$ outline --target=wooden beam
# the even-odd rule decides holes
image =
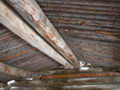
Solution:
[[[59,63],[69,68],[73,68],[73,66],[65,59],[58,53],[48,44],[38,35],[34,32],[34,31],[20,16],[13,10],[12,9],[12,8],[7,5],[8,4],[3,1],[5,0],[0,0],[0,23],[7,27],[8,28],[13,32],[19,36],[30,44],[34,47],[38,49],[47,55],[52,58]]]
[[[35,30],[49,42],[56,50],[60,53],[75,67],[79,68],[80,65],[75,55],[74,55],[72,51],[66,43],[62,38],[55,28],[46,16],[35,0],[6,0],[23,18],[35,29]]]
[[[24,69],[19,69],[9,65],[5,64],[1,62],[0,63],[0,72],[1,72],[12,75],[18,77],[31,78],[40,78],[40,74],[28,71],[22,70]]]

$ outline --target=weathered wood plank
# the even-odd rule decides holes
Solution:
[[[6,0],[23,18],[35,29],[35,30],[49,42],[57,51],[61,54],[73,65],[75,66],[73,67],[79,68],[80,66],[79,62],[76,57],[66,43],[62,38],[60,35],[49,20],[45,15],[41,8],[39,6],[36,2],[35,0],[31,1],[27,0],[20,1],[22,0]]]
[[[35,33],[33,29],[29,26],[28,25],[24,20],[23,22],[23,19],[18,16],[18,14],[13,11],[11,7],[10,7],[2,0],[0,2],[0,8],[1,6],[0,13],[1,11],[0,16],[0,22],[8,28],[13,32],[29,43],[31,45],[44,53],[55,60],[56,61],[65,66],[69,68],[73,68],[73,66],[65,59],[58,53],[48,44],[38,35]],[[8,57],[8,59],[12,57],[13,57],[15,56],[12,56]],[[27,52],[21,52],[23,53],[19,53],[22,54]],[[14,55],[17,56],[19,56],[19,54]],[[7,59],[5,58],[0,61]],[[28,52],[32,51],[31,49],[30,51],[26,51]],[[34,48],[33,50],[35,50]]]

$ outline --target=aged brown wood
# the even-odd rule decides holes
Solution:
[[[69,0],[61,0],[63,1],[55,0],[51,1],[49,0],[43,1],[45,0],[37,0],[37,2],[38,2],[45,13],[59,32],[63,37],[70,47],[72,47],[73,52],[75,52],[75,54],[79,60],[83,60],[83,61],[91,63],[92,65],[109,66],[119,66],[120,64],[120,29],[120,17],[119,19],[120,11],[120,1],[115,1],[109,0],[111,1],[104,0],[106,1],[100,0],[96,0],[98,1],[92,0],[86,0],[78,1],[80,0],[75,1]]]
[[[115,15],[116,11],[118,14],[120,11],[120,0],[36,0],[41,7],[42,9],[53,24],[63,38],[73,51],[76,56],[77,56],[78,60],[81,60],[92,64],[92,66],[103,66],[118,67],[119,69],[120,63],[120,35],[120,31],[119,27],[120,23],[120,19],[119,15]],[[33,51],[27,53],[21,54],[18,56],[7,59],[6,59],[2,62],[4,62],[13,66],[27,70],[36,72],[43,71],[55,67],[59,64],[41,52],[37,50],[33,50]],[[7,57],[15,55],[19,53],[28,51],[34,49],[33,47],[28,44],[6,28],[2,26],[0,28],[0,60]],[[0,81],[5,82],[12,79],[16,79],[16,77],[0,73]],[[106,15],[104,11],[111,11],[108,13],[106,12]],[[63,12],[60,8],[64,8]],[[116,68],[113,68],[113,71],[116,70]],[[90,9],[87,12],[86,9]],[[81,8],[82,12],[79,11]],[[56,6],[59,10],[57,9],[56,11]],[[73,14],[73,10],[74,8],[74,12]],[[92,9],[92,14],[91,12]]]
[[[0,3],[0,8],[1,6],[0,13],[0,23],[7,27],[8,28],[13,32],[26,41],[31,45],[44,53],[55,60],[56,61],[65,66],[69,68],[74,68],[71,64],[58,53],[45,41],[37,34],[34,31],[21,17],[19,17],[17,13],[12,10],[12,8],[7,5],[4,1],[5,0],[1,0]],[[8,59],[10,58],[12,57],[8,57]],[[17,54],[16,56],[18,56]],[[2,60],[4,60],[3,58]]]
[[[15,67],[5,64],[1,62],[0,63],[0,72],[1,72],[12,75],[18,77],[31,78],[38,78],[39,79],[40,78],[40,74],[32,72],[26,71],[22,69],[15,68]]]
[[[34,29],[48,41],[56,50],[60,53],[73,65],[75,66],[73,67],[79,68],[80,66],[79,62],[76,57],[66,43],[59,34],[52,24],[49,20],[45,15],[41,8],[39,6],[36,2],[35,0],[30,1],[30,0],[5,0],[23,17],[31,26],[33,26]]]

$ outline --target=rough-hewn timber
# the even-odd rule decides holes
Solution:
[[[17,12],[32,26],[33,26],[34,29],[40,34],[54,47],[55,47],[56,50],[60,53],[73,65],[75,66],[73,67],[79,68],[80,66],[80,65],[76,57],[68,46],[59,34],[52,24],[45,15],[41,8],[39,6],[36,2],[35,0],[29,1],[31,0],[6,0],[16,11],[17,9]]]
[[[0,23],[2,23],[4,25],[17,35],[19,36],[26,41],[31,45],[44,53],[55,60],[56,61],[65,66],[69,68],[73,68],[73,66],[65,59],[58,53],[48,44],[38,35],[35,33],[33,29],[29,26],[28,25],[27,23],[22,20],[24,19],[22,19],[5,3],[4,0],[1,0],[0,3],[0,8],[1,6],[0,13]]]

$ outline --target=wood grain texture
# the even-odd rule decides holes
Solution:
[[[36,48],[53,59],[54,60],[63,65],[69,68],[75,68],[63,57],[53,48],[43,39],[38,34],[33,31],[35,30],[31,28],[18,14],[14,11],[13,10],[11,7],[9,7],[7,3],[2,0],[1,2],[0,0],[0,23],[10,29],[10,31],[11,31],[17,35],[28,43],[35,48]],[[14,55],[14,56],[7,57],[8,59],[12,57],[16,56],[16,57],[25,53],[29,53],[27,52],[34,51],[32,50],[24,52]],[[6,59],[7,58],[3,58],[1,61]]]
[[[119,66],[120,64],[120,59],[119,61],[120,55],[120,51],[119,53],[120,47],[120,25],[119,27],[120,21],[120,17],[119,19],[120,11],[120,0],[114,1],[100,0],[94,1],[96,0],[75,0],[77,1],[68,0],[64,1],[64,0],[61,1],[57,0],[51,0],[53,1],[48,0],[44,1],[45,0],[37,0],[37,1],[50,20],[60,33],[71,48],[79,60],[80,60],[91,63],[92,65],[109,66]]]
[[[41,7],[47,16],[64,39],[73,51],[79,60],[82,60],[88,63],[90,63],[94,66],[104,66],[119,67],[120,65],[120,16],[119,18],[120,12],[120,0],[114,0],[116,1],[110,0],[74,0],[76,1],[70,0],[37,0],[38,3]],[[12,65],[16,67],[22,68],[26,70],[38,72],[39,71],[43,71],[54,67],[58,65],[59,65],[50,58],[45,55],[37,50],[35,50],[30,52],[4,61],[6,63]],[[4,27],[2,25],[0,28],[0,59],[2,59],[22,52],[27,51],[34,49],[34,48],[29,45],[24,41]],[[4,74],[2,77],[0,73],[0,81],[5,81],[9,80],[14,78]],[[87,8],[90,11],[86,11]],[[58,7],[57,11],[56,7]],[[62,10],[60,9],[65,8]],[[83,11],[78,11],[81,10]]]
[[[55,28],[46,16],[42,10],[39,6],[37,2],[34,0],[33,1],[27,0],[22,0],[24,1],[18,0],[5,0],[23,17],[24,21],[25,20],[41,35],[44,39],[48,41],[49,45],[50,44],[62,55],[76,68],[79,68],[80,66],[80,65],[76,57],[71,50],[64,40],[62,38]]]

